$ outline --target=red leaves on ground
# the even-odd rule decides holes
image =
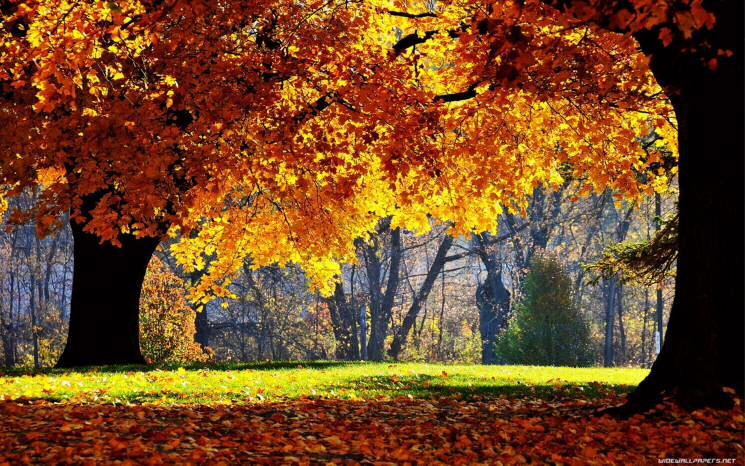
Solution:
[[[316,401],[310,400],[211,407],[171,407],[56,404],[44,401],[0,403],[0,465],[23,463],[80,463],[100,460],[150,464],[174,463],[183,464],[307,463],[410,462],[457,464],[495,463],[632,464],[655,463],[661,458],[744,458],[742,439],[745,422],[740,402],[735,409],[727,412],[706,410],[686,413],[668,404],[649,414],[621,421],[607,416],[593,416],[594,411],[616,400],[573,400],[551,403],[535,399],[495,399],[483,401],[460,401],[449,397],[433,400],[409,400],[354,402],[334,400]]]

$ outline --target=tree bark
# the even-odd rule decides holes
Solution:
[[[664,394],[671,394],[686,408],[705,406],[728,407],[733,401],[723,392],[722,387],[732,387],[742,394],[745,377],[743,355],[744,302],[743,295],[743,132],[743,43],[741,31],[744,3],[737,1],[704,3],[716,14],[717,24],[706,37],[713,49],[733,50],[735,59],[719,59],[716,72],[706,68],[699,59],[687,58],[678,49],[663,49],[648,36],[638,38],[646,53],[652,57],[651,65],[655,75],[672,100],[679,124],[679,167],[680,199],[679,254],[674,298],[664,343],[649,375],[629,397],[626,411],[637,411],[652,405]]]
[[[124,234],[121,239],[122,247],[116,247],[107,243],[102,244],[97,236],[83,231],[83,226],[71,220],[74,243],[74,261],[69,330],[66,346],[56,367],[69,367],[120,364],[145,364],[139,345],[139,303],[141,289],[148,263],[161,239],[152,237],[139,239]]]

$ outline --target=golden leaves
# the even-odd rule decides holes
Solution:
[[[25,35],[3,33],[0,68],[13,93],[0,112],[0,169],[4,182],[26,186],[39,184],[27,175],[38,168],[66,166],[70,171],[44,188],[57,190],[52,212],[78,206],[82,197],[98,191],[107,193],[93,210],[88,229],[115,243],[120,232],[156,235],[172,224],[185,235],[174,251],[185,269],[209,271],[192,296],[202,304],[212,296],[230,297],[225,281],[250,257],[254,266],[294,263],[303,265],[314,286],[328,292],[341,262],[353,260],[353,240],[366,237],[380,218],[391,216],[397,226],[426,233],[434,222],[453,224],[454,235],[496,230],[501,212],[523,210],[527,199],[540,185],[555,189],[569,178],[583,184],[582,194],[610,189],[631,199],[663,188],[671,174],[657,170],[661,150],[675,152],[675,124],[672,111],[632,38],[572,24],[537,1],[499,3],[487,17],[475,3],[448,1],[432,4],[377,0],[346,8],[346,2],[257,0],[250,2],[152,4],[135,1],[70,3],[41,0],[14,13],[26,26]],[[665,142],[647,154],[639,141],[653,130]],[[711,23],[693,2],[690,13],[698,25]],[[390,53],[401,37],[412,37],[418,44]],[[633,19],[623,12],[617,20],[626,24]]]
[[[170,270],[166,264],[155,256],[149,264],[143,285],[140,307],[140,345],[144,356],[150,364],[202,362],[207,361],[207,356],[202,350],[201,346],[194,341],[195,327],[195,312],[189,305],[186,298],[187,286],[185,282]]]

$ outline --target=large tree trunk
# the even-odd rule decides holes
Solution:
[[[717,15],[717,23],[709,39],[714,49],[733,50],[736,58],[732,60],[720,59],[718,70],[713,73],[697,61],[676,58],[684,55],[675,50],[646,50],[654,47],[648,38],[639,38],[646,51],[653,57],[652,65],[655,75],[672,99],[678,120],[680,157],[679,248],[675,294],[663,348],[649,375],[629,398],[628,408],[638,410],[653,404],[665,393],[671,394],[686,407],[727,406],[732,402],[722,391],[722,387],[732,387],[742,394],[745,377],[743,355],[743,266],[743,41],[740,31],[744,5],[739,1],[706,3]]]
[[[160,241],[156,238],[137,239],[131,236],[123,236],[120,240],[123,246],[117,247],[107,243],[102,244],[97,236],[83,231],[83,226],[71,221],[74,243],[74,261],[69,330],[66,346],[56,366],[61,367],[120,364],[145,364],[139,345],[139,303],[141,289],[148,263]]]

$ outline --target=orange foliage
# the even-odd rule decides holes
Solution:
[[[675,120],[668,101],[651,75],[647,60],[631,36],[604,31],[594,23],[630,31],[672,24],[660,33],[663,43],[714,22],[696,0],[677,10],[660,1],[638,0],[630,3],[638,10],[607,10],[605,2],[546,2],[577,5],[568,16],[535,0],[523,2],[403,2],[399,0],[318,0],[291,2],[282,0],[161,2],[138,0],[80,2],[35,0],[3,8],[0,50],[0,199],[42,184],[41,200],[29,211],[15,213],[14,221],[35,218],[43,230],[54,228],[61,213],[69,211],[102,239],[116,243],[121,234],[161,236],[167,229],[185,239],[173,250],[186,271],[209,268],[192,296],[197,302],[228,295],[227,282],[249,255],[255,267],[292,262],[302,265],[314,285],[329,293],[340,263],[354,260],[354,239],[366,237],[381,217],[393,216],[395,225],[421,232],[430,229],[429,217],[454,225],[453,234],[495,230],[499,212],[522,210],[536,186],[556,187],[569,178],[584,184],[584,194],[609,188],[632,200],[662,185],[656,157],[640,147],[639,138],[656,129],[670,148],[676,147]]]
[[[210,407],[121,406],[8,401],[0,402],[3,423],[0,432],[0,464],[88,462],[227,464],[342,464],[366,461],[391,464],[413,463],[466,465],[471,464],[656,464],[661,458],[716,459],[733,463],[743,460],[742,437],[745,420],[740,407],[721,413],[709,409],[686,413],[675,405],[661,405],[652,418],[637,416],[625,421],[592,414],[599,408],[619,401],[615,399],[560,399],[550,402],[528,398],[518,400],[496,399],[458,400],[446,397],[433,400],[400,399],[385,401],[302,400],[277,403],[257,403]]]

